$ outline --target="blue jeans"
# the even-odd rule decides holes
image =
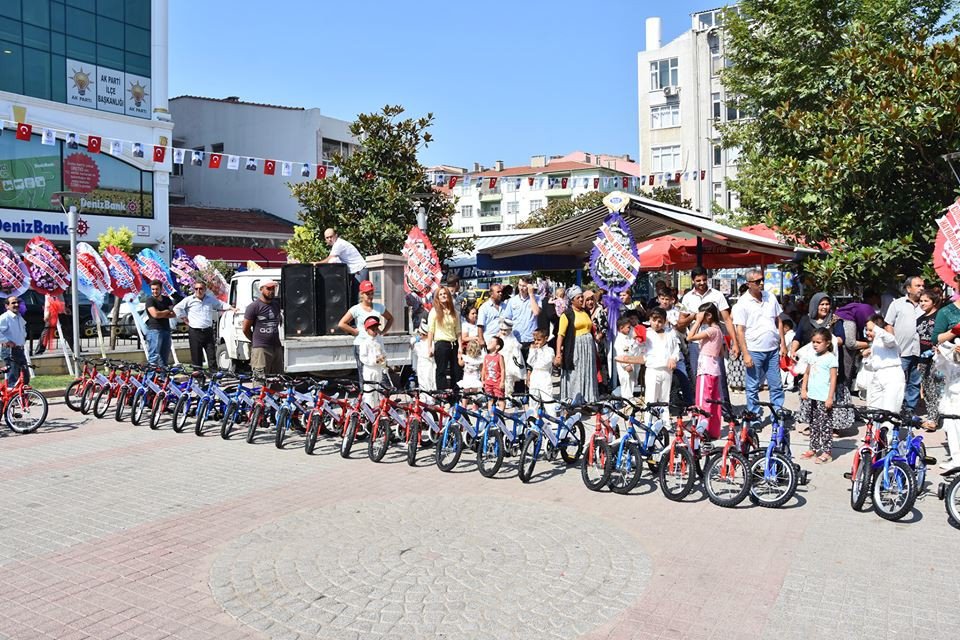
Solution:
[[[770,403],[779,408],[783,407],[784,396],[779,366],[779,349],[766,352],[748,351],[755,366],[746,368],[746,388],[747,410],[759,415],[761,411],[759,393],[762,379],[766,380],[768,387]]]
[[[162,365],[166,366],[170,363],[172,342],[170,332],[153,329],[147,329],[145,336],[148,348],[148,362],[152,365]]]
[[[901,357],[901,365],[905,375],[905,389],[903,409],[912,414],[916,409],[920,397],[921,373],[919,356],[908,356],[906,357]]]
[[[4,347],[0,348],[0,357],[8,369],[6,377],[9,386],[15,385],[22,370],[24,383],[25,384],[29,383],[30,377],[30,372],[23,347],[16,346],[14,347]]]

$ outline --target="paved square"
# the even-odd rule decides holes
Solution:
[[[532,483],[522,486],[510,458],[496,479],[481,478],[469,452],[453,473],[440,473],[430,452],[421,452],[418,468],[409,468],[398,448],[375,466],[359,446],[350,460],[340,458],[337,441],[321,439],[315,456],[305,456],[300,438],[291,438],[280,452],[265,433],[251,447],[237,434],[226,443],[217,435],[175,434],[166,420],[158,431],[78,415],[56,400],[44,429],[23,437],[4,429],[0,442],[0,594],[0,637],[9,638],[537,638],[960,638],[960,531],[948,524],[943,505],[934,494],[939,478],[934,472],[913,513],[898,524],[849,509],[847,472],[856,438],[841,438],[834,447],[839,459],[828,465],[803,464],[812,472],[811,482],[783,509],[717,508],[697,491],[683,503],[668,502],[647,474],[631,496],[588,492],[577,469],[541,461]],[[927,438],[930,455],[942,457],[940,433]],[[804,438],[795,436],[795,453],[803,450]]]

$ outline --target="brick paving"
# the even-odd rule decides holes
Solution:
[[[167,422],[159,431],[81,416],[54,402],[48,427],[26,437],[0,431],[0,587],[0,638],[567,638],[954,638],[960,636],[960,575],[952,565],[960,550],[960,531],[949,525],[941,502],[927,492],[903,522],[890,524],[870,512],[856,513],[848,507],[848,471],[855,437],[837,440],[838,459],[829,465],[805,464],[813,478],[784,509],[718,509],[697,492],[681,504],[665,500],[647,474],[631,496],[587,492],[576,469],[541,461],[533,483],[522,485],[510,460],[496,479],[481,478],[469,453],[453,473],[441,474],[425,451],[417,468],[408,468],[398,448],[376,466],[358,449],[351,460],[340,459],[336,441],[322,439],[314,456],[305,455],[296,437],[280,452],[265,433],[251,447],[238,434],[230,440],[174,433]],[[942,458],[940,433],[928,438],[929,454]],[[933,472],[927,488],[934,491],[940,478]],[[803,437],[795,437],[795,452],[803,451]]]

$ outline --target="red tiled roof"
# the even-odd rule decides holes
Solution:
[[[182,98],[186,98],[209,101],[219,102],[227,104],[234,104],[282,109],[291,110],[305,110],[305,107],[296,107],[244,101],[238,99],[218,98],[190,95],[181,95],[170,99],[170,101]]]
[[[601,170],[612,173],[621,174],[621,172],[591,164],[572,161],[550,163],[543,167],[522,166],[505,168],[501,171],[489,168],[479,172],[471,171],[471,175],[481,175],[485,177],[499,177],[522,176],[541,174],[547,174],[573,171],[594,170]]]
[[[221,230],[225,235],[247,235],[259,233],[279,233],[292,235],[294,224],[275,215],[259,210],[221,208],[177,205],[170,205],[170,226],[172,230],[185,229]]]

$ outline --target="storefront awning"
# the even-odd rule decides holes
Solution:
[[[226,247],[205,245],[178,246],[191,256],[200,255],[212,260],[217,259],[239,266],[245,265],[248,261],[252,261],[264,267],[271,266],[279,266],[287,263],[287,255],[283,250],[271,248]]]

